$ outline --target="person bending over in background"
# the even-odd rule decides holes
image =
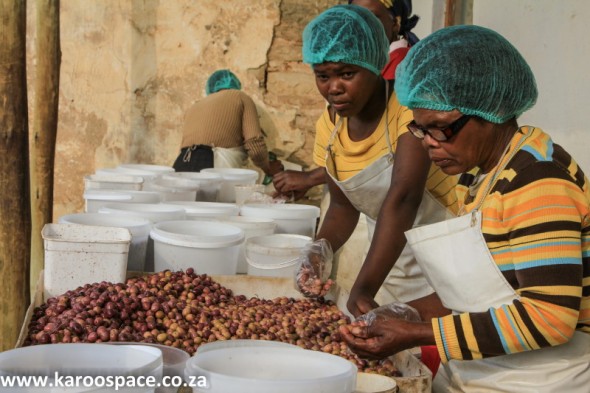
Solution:
[[[436,165],[449,175],[461,175],[457,189],[461,216],[444,222],[419,227],[405,233],[420,267],[441,300],[454,313],[422,322],[412,322],[389,318],[378,319],[369,324],[355,323],[340,330],[344,338],[355,352],[365,357],[384,357],[415,346],[435,344],[443,362],[434,380],[433,391],[468,392],[587,392],[590,385],[590,191],[588,179],[572,157],[540,128],[518,125],[517,118],[535,104],[538,95],[534,75],[523,57],[507,40],[494,31],[478,26],[456,26],[439,30],[417,44],[398,68],[395,88],[400,101],[414,111],[414,121],[407,126]]]
[[[206,97],[193,104],[186,113],[182,131],[181,151],[173,166],[176,171],[193,171],[197,172],[205,168],[238,168],[246,166],[248,158],[267,175],[271,176],[282,169],[280,161],[269,162],[269,157],[263,133],[260,127],[257,110],[253,100],[245,93],[241,91],[241,84],[238,78],[230,70],[216,70],[208,79],[206,85]]]
[[[419,41],[417,36],[410,31],[417,25],[419,17],[412,14],[412,0],[349,0],[348,3],[364,7],[373,13],[383,25],[389,44],[389,60],[381,72],[385,80],[393,80],[395,76],[395,69],[407,54],[409,47]],[[325,169],[320,167],[307,172],[288,170],[277,173],[273,179],[273,183],[277,191],[286,195],[293,195],[296,200],[303,197],[309,189],[325,183]]]

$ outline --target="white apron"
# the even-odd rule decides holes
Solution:
[[[242,168],[246,166],[248,157],[243,147],[225,148],[213,147],[214,161],[214,168]]]
[[[412,229],[406,232],[408,242],[422,270],[444,305],[455,313],[482,312],[508,304],[519,297],[503,276],[492,257],[481,232],[481,214],[478,210],[494,182],[492,178],[476,209],[471,213],[447,221]],[[445,365],[441,365],[433,382],[433,392],[528,392],[532,393],[547,392],[590,392],[590,335],[577,331],[568,343],[554,347],[485,359],[464,361],[451,360]],[[523,136],[513,155],[528,136]],[[497,169],[495,176],[503,170]]]
[[[330,137],[326,152],[326,170],[328,174],[357,210],[366,215],[369,244],[372,239],[378,214],[390,186],[394,160],[394,155],[387,126],[388,118],[386,109],[385,137],[389,148],[389,153],[381,157],[352,177],[342,181],[337,180],[335,165],[331,152],[331,148],[333,141],[341,127],[342,119],[338,121]],[[410,249],[406,245],[382,286],[385,290],[380,291],[378,301],[384,304],[396,301],[407,302],[432,294],[433,290],[428,284],[414,258]],[[427,192],[425,192],[415,220],[414,225],[422,225],[445,220],[451,216],[447,209]]]

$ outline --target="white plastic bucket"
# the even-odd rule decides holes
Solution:
[[[218,196],[218,202],[227,202],[234,203],[236,202],[235,187],[237,185],[255,184],[259,177],[258,172],[250,169],[234,168],[207,168],[201,170],[201,173],[215,173],[221,175],[223,180]]]
[[[84,177],[85,188],[86,190],[97,189],[124,190],[141,190],[144,180],[141,176],[137,176],[121,174],[105,175],[98,175],[89,175]]]
[[[252,393],[293,393],[312,392],[335,393],[353,393],[356,383],[356,366],[351,362],[341,357],[319,351],[304,350],[299,348],[266,346],[256,347],[244,347],[225,348],[201,353],[197,352],[187,363],[185,371],[185,378],[204,376],[208,386],[204,389],[197,388],[196,392],[225,393],[229,392]]]
[[[147,184],[145,189],[158,192],[161,196],[161,201],[195,201],[197,195],[198,189],[197,185],[188,181],[180,179],[172,180],[161,178]]]
[[[221,175],[216,173],[198,172],[175,172],[161,176],[165,179],[177,179],[179,178],[189,180],[193,182],[199,187],[196,199],[198,201],[204,201],[213,202],[217,201],[218,195],[223,179]]]
[[[240,209],[236,204],[232,203],[210,202],[201,202],[193,201],[195,202],[181,201],[171,201],[165,203],[174,206],[178,206],[184,208],[186,212],[186,219],[191,220],[209,221],[213,219],[235,216],[238,216]]]
[[[46,224],[41,232],[44,242],[45,257],[44,290],[45,298],[57,296],[83,285],[96,282],[107,281],[115,283],[124,282],[126,277],[128,255],[131,238],[130,232],[127,228],[104,227],[70,224]]]
[[[239,227],[244,231],[246,242],[250,237],[269,235],[274,234],[277,225],[272,219],[266,218],[235,216],[229,216],[231,217],[218,218],[219,221],[225,223]],[[238,261],[237,273],[247,273],[247,265],[245,253],[245,243],[240,247],[240,251]]]
[[[96,213],[80,213],[62,216],[57,223],[66,224],[72,224],[109,227],[119,227],[128,229],[131,234],[131,242],[128,255],[127,270],[143,272],[145,266],[147,243],[152,224],[148,219],[144,218],[127,216],[111,215]]]
[[[296,268],[298,267],[299,259],[302,249],[313,240],[307,236],[288,234],[274,234],[272,235],[258,236],[252,237],[247,240],[245,245],[248,275],[261,276],[294,277]]]
[[[161,201],[161,197],[159,193],[151,191],[119,190],[91,189],[85,191],[83,195],[85,202],[85,212],[90,213],[96,213],[102,207],[110,203],[158,203]]]
[[[136,345],[119,346],[102,344],[76,343],[74,344],[53,344],[29,346],[10,350],[0,353],[0,375],[7,376],[32,376],[47,377],[47,386],[22,388],[14,391],[55,392],[66,392],[70,393],[89,392],[105,392],[114,391],[115,387],[99,386],[105,381],[104,377],[110,376],[114,377],[121,376],[142,377],[153,376],[157,382],[162,379],[163,365],[162,353],[159,348]],[[61,383],[66,383],[66,377],[79,378],[87,377],[76,387],[71,387],[62,390],[55,382],[56,373],[62,378]],[[121,387],[117,392],[155,392],[154,388]]]
[[[172,205],[158,204],[125,204],[120,203],[116,204],[109,204],[99,209],[99,213],[103,214],[113,214],[129,216],[146,218],[154,224],[159,222],[171,220],[182,220],[186,219],[186,215],[185,211],[181,206],[177,207]],[[154,271],[154,244],[152,238],[149,236],[146,254],[145,271],[150,272]]]
[[[163,365],[163,377],[179,377],[184,379],[184,372],[186,365],[186,363],[190,357],[188,353],[178,348],[161,344],[151,343],[118,342],[117,342],[107,342],[103,344],[116,345],[122,345],[145,346],[159,349],[162,353]],[[178,388],[170,387],[160,387],[156,389],[156,393],[177,393]]]
[[[236,273],[240,245],[244,242],[244,233],[240,228],[226,224],[215,222],[184,220],[186,221],[169,221],[156,224],[150,233],[150,237],[154,240],[154,265],[156,271],[170,270],[174,271],[192,268],[199,274],[220,275],[232,275]]]
[[[317,206],[301,204],[246,204],[241,207],[240,213],[242,216],[272,218],[277,224],[276,233],[297,234],[314,238],[318,219],[320,214],[320,210]]]

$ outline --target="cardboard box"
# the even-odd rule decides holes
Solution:
[[[232,290],[234,294],[240,294],[250,297],[256,297],[270,299],[280,296],[299,298],[301,294],[295,289],[292,278],[264,277],[241,275],[231,276],[211,276],[215,281]],[[395,377],[399,393],[430,393],[432,389],[432,372],[409,351],[403,351],[391,357],[396,368],[402,373],[403,377]],[[33,300],[26,313],[25,319],[17,342],[16,347],[21,347],[25,341],[34,308],[44,303],[43,292],[43,272],[41,272],[36,288]],[[335,286],[329,296],[341,310],[346,310],[346,301],[349,294]]]

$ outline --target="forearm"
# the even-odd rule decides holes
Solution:
[[[375,232],[366,258],[351,291],[353,293],[361,293],[367,296],[374,297],[386,278],[400,255],[406,244],[406,240],[404,232],[412,227],[416,214],[418,208],[415,201],[409,201],[405,203],[398,202],[393,198],[388,197],[384,202],[376,224]]]
[[[309,188],[326,183],[326,177],[325,168],[323,167],[319,167],[307,172],[307,184]]]
[[[327,211],[321,227],[316,237],[318,240],[323,238],[329,241],[333,251],[335,252],[344,245],[351,235],[358,222],[359,216],[359,212],[353,209],[345,208],[347,207],[333,206],[331,204]]]

